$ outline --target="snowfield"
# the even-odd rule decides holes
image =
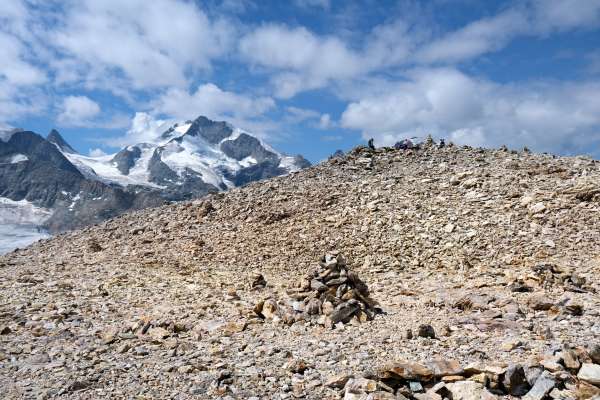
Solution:
[[[46,238],[50,236],[49,234],[39,227],[50,217],[52,211],[39,207],[35,206],[26,200],[16,201],[0,197],[0,254],[8,252],[16,248],[24,247],[40,239]]]

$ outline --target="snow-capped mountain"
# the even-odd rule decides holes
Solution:
[[[144,139],[139,143],[127,146],[114,154],[88,156],[80,154],[69,145],[55,129],[45,139],[33,132],[18,130],[0,132],[0,226],[8,226],[11,214],[24,212],[18,206],[41,210],[35,223],[27,222],[21,225],[45,228],[52,233],[96,223],[126,211],[159,205],[167,201],[184,200],[242,185],[252,181],[290,173],[311,165],[301,156],[290,157],[278,152],[253,135],[222,121],[214,121],[202,116],[192,121],[176,122],[155,121],[145,114],[137,114],[128,137]]]
[[[53,130],[51,140],[85,177],[123,186],[137,185],[160,189],[179,187],[194,182],[198,185],[221,190],[241,185],[254,180],[292,172],[310,165],[302,156],[291,157],[283,155],[249,133],[226,123],[213,121],[201,116],[194,121],[176,122],[169,126],[161,125],[165,130],[151,141],[128,146],[115,154],[92,157],[78,154]],[[137,120],[148,118],[143,114],[137,114]]]

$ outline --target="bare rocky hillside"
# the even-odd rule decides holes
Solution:
[[[132,213],[77,232],[63,234],[0,258],[0,398],[60,398],[387,399],[442,400],[512,398],[586,399],[600,396],[600,163],[587,158],[562,158],[518,152],[449,147],[439,149],[427,143],[421,150],[355,150],[350,154],[293,174],[230,190],[201,200]]]

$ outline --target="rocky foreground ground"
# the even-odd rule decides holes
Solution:
[[[61,398],[386,399],[450,400],[507,398],[544,399],[582,399],[600,397],[600,163],[584,157],[564,158],[518,152],[425,145],[421,150],[359,150],[298,173],[254,184],[200,200],[129,214],[81,231],[60,235],[0,258],[0,398]]]

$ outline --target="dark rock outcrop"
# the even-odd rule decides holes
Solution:
[[[192,136],[200,136],[212,144],[217,144],[224,139],[228,137],[232,134],[233,130],[225,121],[213,121],[203,116],[201,116],[194,120],[186,134]]]
[[[135,164],[136,160],[140,158],[141,154],[140,148],[136,146],[130,146],[125,148],[120,151],[112,158],[112,162],[116,163],[117,167],[122,174],[128,175],[130,170]]]
[[[56,145],[63,152],[73,153],[77,153],[77,151],[72,148],[64,139],[59,133],[56,129],[52,129],[50,133],[48,135],[46,139],[49,142]]]

